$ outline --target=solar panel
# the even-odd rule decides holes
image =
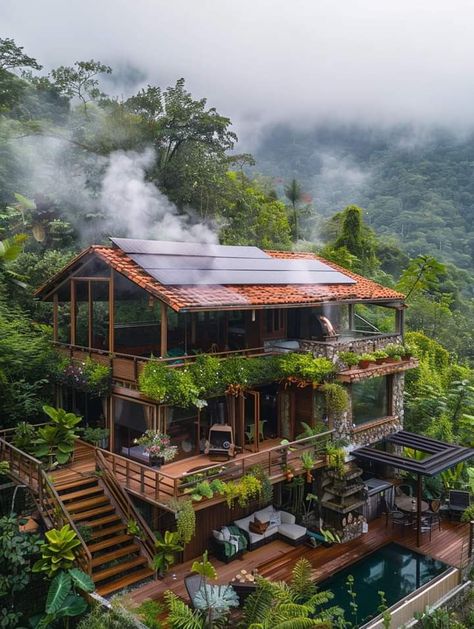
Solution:
[[[123,251],[128,254],[136,253],[139,254],[151,254],[181,256],[198,256],[223,257],[269,258],[271,257],[258,247],[250,246],[231,246],[190,242],[178,242],[132,239],[110,237],[110,240]]]
[[[354,280],[334,270],[322,271],[298,271],[288,270],[282,271],[226,270],[152,269],[144,269],[163,285],[253,285],[298,284],[354,284]]]
[[[128,256],[145,269],[159,269],[226,270],[260,270],[265,271],[296,270],[326,271],[332,269],[322,262],[314,259],[298,259],[292,260],[272,258],[240,258],[199,256],[139,254],[132,253]]]
[[[355,281],[321,261],[313,259],[289,259],[273,258],[257,247],[216,245],[186,242],[174,242],[115,238],[111,238],[112,242],[149,274],[164,285],[235,285],[336,284],[353,284]]]

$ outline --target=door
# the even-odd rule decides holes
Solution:
[[[253,452],[258,452],[259,448],[260,434],[260,393],[256,391],[246,391],[244,395],[244,409],[243,418],[245,449],[249,450]]]

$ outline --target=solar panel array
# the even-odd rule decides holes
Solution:
[[[151,276],[164,285],[264,285],[309,284],[354,284],[354,280],[320,261],[312,259],[283,259],[273,258],[257,247],[237,246],[228,246],[197,243],[158,241],[117,238],[111,238],[112,242],[125,253]]]

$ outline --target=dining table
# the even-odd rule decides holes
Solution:
[[[417,499],[413,497],[407,496],[399,496],[395,498],[395,504],[398,509],[403,512],[406,513],[416,514],[417,510]],[[421,514],[429,510],[429,503],[423,500],[421,502]]]

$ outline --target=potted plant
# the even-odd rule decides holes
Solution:
[[[376,364],[380,365],[385,363],[389,357],[387,353],[383,350],[379,349],[375,351],[373,355],[375,359]]]
[[[141,437],[134,440],[135,444],[143,446],[144,450],[149,456],[150,465],[159,468],[166,462],[173,460],[177,453],[178,447],[171,444],[170,436],[162,432],[149,429]]]
[[[82,429],[79,429],[82,433],[83,440],[92,444],[97,447],[106,447],[109,436],[109,429],[100,427],[92,427],[88,426]]]
[[[369,353],[365,353],[360,356],[358,365],[360,369],[365,369],[367,368],[375,362],[375,358],[373,354]]]
[[[311,453],[307,451],[303,452],[300,458],[303,468],[306,473],[306,482],[310,484],[313,480],[312,471],[315,465],[316,461]]]
[[[339,357],[342,362],[350,369],[357,366],[359,362],[359,355],[351,351],[345,351],[339,353]]]
[[[402,360],[410,360],[414,355],[415,349],[413,345],[409,344],[405,344],[401,346],[402,352]]]
[[[295,475],[295,471],[293,467],[289,465],[285,465],[284,467],[283,465],[283,474],[285,475],[286,479],[288,482],[292,481]]]
[[[127,523],[127,534],[135,537],[139,540],[143,540],[143,533],[138,524],[136,520],[132,519],[129,519]]]
[[[385,351],[391,360],[392,361],[400,361],[403,353],[404,351],[403,346],[398,344],[392,343],[393,344],[389,344],[385,347]]]

